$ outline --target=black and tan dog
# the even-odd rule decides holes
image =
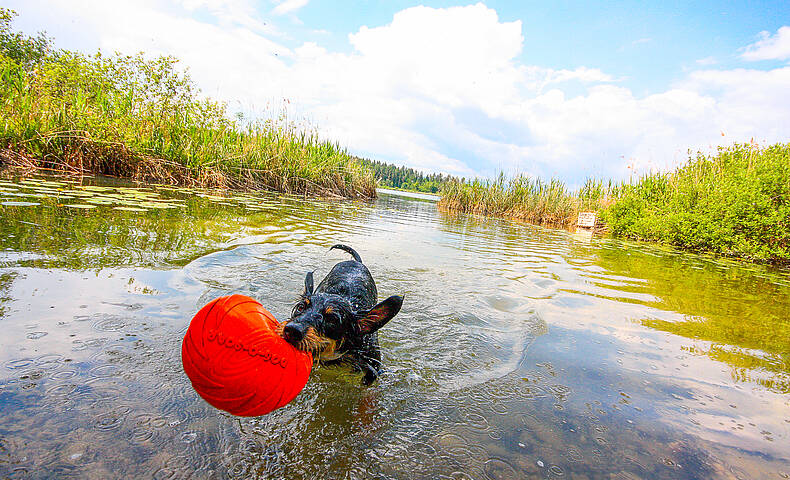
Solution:
[[[313,272],[306,273],[305,288],[300,300],[293,309],[290,319],[282,324],[281,336],[298,349],[311,352],[322,363],[347,363],[364,373],[362,383],[369,386],[382,371],[381,359],[377,331],[400,311],[404,297],[395,295],[377,304],[377,289],[373,278],[356,251],[346,245],[335,245],[329,249],[339,249],[351,254],[354,259],[336,264],[314,291]]]

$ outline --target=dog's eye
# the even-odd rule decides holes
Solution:
[[[305,309],[306,308],[304,304],[303,303],[299,303],[294,307],[293,312],[296,315],[301,314]]]
[[[335,325],[339,324],[341,320],[340,315],[334,312],[325,312],[324,315],[324,319],[329,323]]]

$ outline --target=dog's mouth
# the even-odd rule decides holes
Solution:
[[[302,351],[311,353],[316,360],[320,358],[324,360],[335,358],[338,342],[322,335],[318,334],[313,327],[308,327],[303,337],[298,343],[294,344],[290,342],[295,348]],[[284,328],[288,322],[283,322],[278,325],[276,332],[279,336],[285,339]]]

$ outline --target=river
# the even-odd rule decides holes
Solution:
[[[305,199],[273,194],[246,194],[135,185],[111,180],[7,179],[0,181],[0,467],[2,478],[86,478],[489,479],[538,478],[609,479],[790,478],[790,271],[680,252],[669,248],[538,227],[502,220],[439,212],[434,201],[383,192],[374,202]],[[180,345],[190,319],[200,307],[216,297],[238,292],[256,298],[279,319],[286,319],[301,290],[306,272],[315,270],[316,282],[348,254],[328,249],[337,242],[355,247],[377,281],[380,300],[394,294],[406,295],[402,311],[379,332],[386,372],[371,388],[360,385],[360,374],[338,367],[315,366],[306,387],[292,403],[266,416],[240,419],[210,407],[195,393],[181,366]]]

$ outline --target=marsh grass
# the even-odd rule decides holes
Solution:
[[[671,172],[652,173],[628,182],[615,182],[590,179],[578,191],[570,191],[558,180],[544,181],[523,176],[507,179],[502,175],[492,181],[455,182],[445,186],[440,203],[442,209],[508,217],[539,225],[568,228],[574,226],[580,211],[598,211],[606,229],[616,236],[667,243],[691,251],[708,252],[757,261],[790,264],[790,144],[780,144],[764,147],[753,144],[736,144],[730,147],[720,148],[713,156],[700,153],[689,157],[687,163]]]
[[[177,68],[177,60],[171,57],[148,59],[143,56],[104,56],[100,53],[90,56],[62,50],[53,51],[47,37],[29,38],[10,32],[11,11],[0,9],[0,113],[0,159],[4,164],[33,169],[50,169],[78,174],[102,174],[144,181],[198,186],[260,188],[298,194],[335,195],[349,197],[375,197],[375,178],[339,144],[320,139],[315,129],[295,124],[284,114],[270,116],[267,120],[246,122],[230,116],[225,105],[202,96],[188,75]]]
[[[555,179],[546,182],[538,178],[533,178],[521,175],[509,179],[501,174],[494,180],[475,180],[467,183],[453,182],[444,185],[438,207],[446,210],[508,217],[543,226],[567,228],[575,225],[579,212],[591,210],[597,211],[607,204],[612,183],[605,185],[601,180],[589,179],[578,192],[570,192],[562,181]]]

